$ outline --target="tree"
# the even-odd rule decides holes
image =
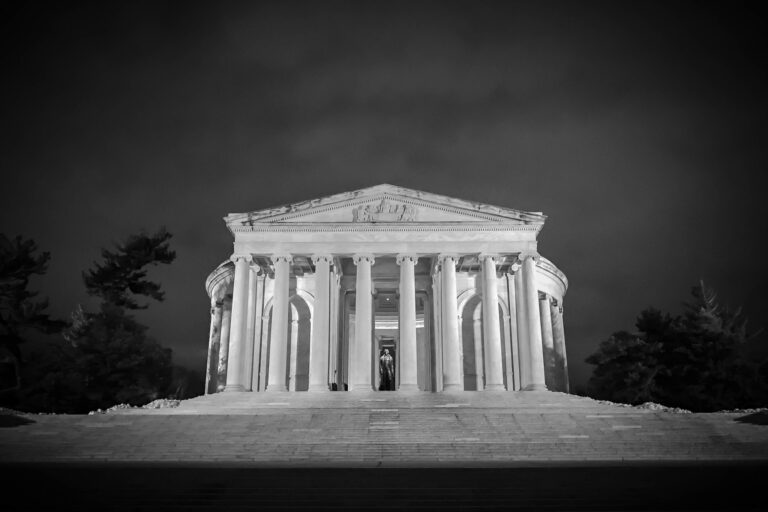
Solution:
[[[747,334],[746,323],[739,310],[733,311],[720,307],[716,300],[716,294],[702,282],[692,290],[693,301],[684,304],[684,315],[673,317],[653,308],[649,308],[641,312],[636,323],[637,333],[617,332],[602,343],[597,351],[585,360],[596,367],[586,389],[592,397],[636,404],[649,401],[700,411],[705,411],[762,405],[768,400],[768,387],[764,373],[765,362],[753,361],[743,352],[748,340],[755,336]]]
[[[146,309],[148,304],[139,305],[134,296],[141,295],[160,301],[165,300],[160,284],[146,279],[147,267],[173,262],[176,256],[174,251],[170,250],[169,241],[172,235],[163,228],[151,236],[144,233],[129,236],[126,242],[117,246],[117,251],[102,250],[103,263],[95,262],[93,269],[83,273],[83,277],[88,293],[100,297],[104,302],[129,309]]]
[[[47,252],[37,253],[38,249],[36,244],[32,239],[26,240],[19,235],[12,240],[0,233],[0,351],[5,352],[13,369],[12,383],[9,388],[1,391],[18,391],[22,386],[22,366],[24,362],[20,346],[26,339],[31,330],[47,333],[52,333],[62,328],[64,323],[50,318],[47,312],[48,299],[36,299],[38,293],[29,290],[29,281],[32,276],[45,274],[51,255]]]
[[[98,313],[85,312],[79,305],[73,313],[71,325],[63,334],[74,350],[74,372],[80,375],[85,404],[89,409],[104,408],[119,403],[141,404],[156,398],[166,390],[171,380],[171,352],[147,335],[147,328],[136,321],[126,310],[146,309],[149,304],[139,304],[138,299],[142,295],[162,302],[164,294],[159,283],[147,279],[147,267],[172,263],[176,253],[169,248],[170,233],[161,228],[157,233],[150,235],[142,233],[128,237],[125,243],[119,244],[114,251],[102,250],[103,262],[95,262],[93,268],[84,273],[83,277],[88,293],[102,299]]]

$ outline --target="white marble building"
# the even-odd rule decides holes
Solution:
[[[225,391],[284,391],[379,390],[380,358],[386,348],[394,358],[396,391],[509,390],[569,390],[563,323],[563,299],[568,285],[565,275],[537,252],[537,237],[547,217],[541,213],[502,208],[389,185],[378,186],[266,210],[227,215],[224,220],[234,236],[234,254],[210,274],[205,285],[212,302],[206,386],[206,393]]]

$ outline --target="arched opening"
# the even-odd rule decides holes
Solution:
[[[482,301],[480,295],[475,294],[466,300],[461,310],[460,325],[463,361],[464,390],[469,391],[483,390],[485,386],[485,342],[483,332]],[[506,388],[510,389],[508,378],[507,366],[512,356],[508,357],[509,333],[504,324],[505,314],[504,305],[500,300],[498,305],[499,311],[499,329],[501,341],[501,356],[503,381]]]
[[[311,334],[312,330],[311,323],[312,312],[309,303],[299,294],[294,294],[289,299],[288,329],[286,359],[284,363],[286,367],[286,386],[291,391],[308,391],[309,378]],[[264,383],[268,382],[269,376],[269,354],[271,346],[273,305],[271,301],[267,306],[268,310],[268,320],[265,324],[265,347],[261,359],[261,371],[262,375],[259,381],[264,390]]]
[[[481,299],[478,295],[474,295],[466,301],[461,313],[461,331],[463,363],[464,389],[468,391],[482,390],[484,386],[484,370]]]

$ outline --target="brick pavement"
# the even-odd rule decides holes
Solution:
[[[33,423],[0,430],[0,460],[4,463],[164,463],[209,464],[258,467],[286,466],[357,467],[477,467],[697,461],[768,462],[768,426],[736,422],[744,413],[680,414],[602,404],[586,398],[552,392],[496,393],[467,392],[426,394],[372,393],[301,393],[225,393],[184,401],[178,409],[128,410],[96,415],[23,415]]]

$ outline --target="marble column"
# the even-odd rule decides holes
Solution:
[[[269,366],[267,392],[275,392],[286,391],[287,378],[286,374],[287,366],[289,295],[289,276],[292,259],[290,255],[273,255],[273,260],[275,276],[269,356]]]
[[[230,340],[231,315],[232,301],[232,295],[227,294],[224,298],[222,307],[223,309],[222,316],[218,363],[216,382],[216,391],[219,392],[225,390],[228,368]]]
[[[417,373],[418,357],[416,322],[416,307],[415,274],[414,267],[418,260],[418,256],[399,254],[395,260],[400,267],[400,283],[399,324],[400,332],[399,349],[400,380],[399,391],[418,391],[418,377]]]
[[[248,295],[245,344],[246,349],[244,357],[243,374],[243,384],[246,391],[252,391],[252,387],[254,368],[254,361],[255,341],[257,337],[255,333],[257,312],[258,278],[259,268],[251,266],[249,273]]]
[[[551,309],[553,337],[556,363],[556,376],[557,390],[568,393],[569,391],[569,382],[566,351],[564,335],[563,314],[563,307],[557,303],[553,301]],[[558,303],[562,304],[562,298]]]
[[[485,380],[484,375],[484,371],[483,338],[482,307],[480,307],[479,315],[474,315],[473,320],[474,357],[476,380],[476,390],[479,391],[484,389],[484,384]]]
[[[483,304],[482,308],[483,314],[483,320],[485,367],[485,389],[489,391],[504,391],[502,353],[498,304],[498,296],[496,266],[493,256],[487,255],[480,255],[482,265],[483,283]]]
[[[539,297],[539,304],[543,351],[545,372],[545,382],[548,389],[552,390],[556,390],[555,379],[555,359],[552,324],[552,320],[550,310],[550,301],[548,296],[542,293]]]
[[[253,348],[251,368],[251,391],[263,391],[261,375],[265,370],[261,357],[262,351],[266,345],[266,336],[263,335],[263,315],[266,281],[266,275],[258,267],[252,269],[256,274],[256,292],[255,297],[253,325]]]
[[[435,391],[443,391],[443,352],[442,335],[443,317],[442,294],[442,274],[440,268],[439,259],[435,257],[435,262],[432,274],[432,296],[433,306],[432,310],[434,326],[435,326],[434,337],[435,342],[434,347],[435,381],[434,379]]]
[[[537,391],[546,389],[542,343],[540,316],[538,302],[538,293],[535,282],[535,261],[533,256],[528,256],[523,259],[522,270],[522,275],[526,316],[527,331],[530,361],[530,380],[525,390]]]
[[[308,391],[312,392],[323,391],[329,391],[329,378],[328,373],[329,369],[330,321],[330,307],[331,303],[330,284],[330,267],[333,258],[329,255],[315,255],[312,259],[315,266],[315,299],[312,323],[312,338],[310,348],[310,370]]]
[[[506,279],[510,314],[509,319],[511,353],[512,361],[511,365],[513,373],[512,386],[509,386],[509,390],[521,390],[521,356],[519,344],[519,336],[517,306],[517,297],[514,273],[518,273],[520,266],[517,262],[510,266],[510,270],[513,274],[507,274]]]
[[[525,390],[532,382],[530,366],[531,357],[530,354],[530,344],[528,340],[528,335],[527,314],[525,306],[525,293],[521,266],[520,264],[518,270],[515,272],[513,286],[516,299],[516,314],[518,338],[519,360],[518,367],[520,371],[520,383],[519,390]]]
[[[457,302],[456,275],[455,268],[458,258],[454,255],[441,255],[443,281],[442,286],[442,298],[444,311],[443,318],[443,367],[443,391],[463,391],[461,364],[461,348],[459,342],[459,336]]]
[[[373,389],[372,378],[372,332],[373,322],[371,268],[374,262],[374,256],[367,254],[358,254],[353,257],[354,264],[357,266],[356,279],[355,327],[355,339],[350,349],[349,366],[349,381],[348,385],[349,391],[369,391]]]
[[[236,255],[231,258],[235,265],[230,333],[228,365],[225,391],[244,391],[243,378],[244,357],[246,353],[246,328],[249,281],[249,267],[251,256]]]
[[[289,391],[296,391],[297,363],[298,335],[298,324],[299,324],[295,308],[290,311],[291,317],[289,335],[290,338],[289,371],[288,385]]]
[[[205,394],[216,393],[216,383],[218,359],[220,344],[222,315],[223,311],[223,302],[218,300],[214,291],[211,301],[211,320],[209,338],[209,344],[205,389]]]

